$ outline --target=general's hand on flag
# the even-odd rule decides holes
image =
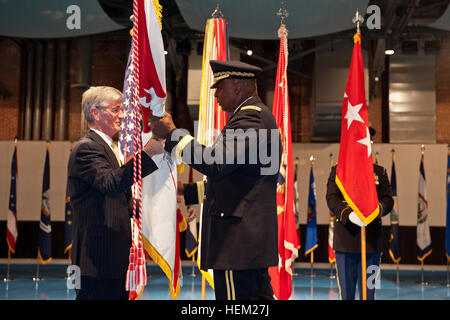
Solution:
[[[353,223],[359,226],[360,227],[366,227],[367,225],[363,222],[361,220],[354,211],[352,211],[349,216],[349,220]]]
[[[171,131],[172,131],[177,128],[173,122],[172,116],[169,113],[165,112],[163,117],[162,118],[151,115],[148,116],[149,120],[148,124],[154,134],[163,139],[167,139]]]

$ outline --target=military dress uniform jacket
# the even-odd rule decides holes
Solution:
[[[336,165],[331,170],[327,186],[327,192],[326,196],[327,204],[330,210],[330,214],[335,217],[333,245],[333,250],[348,253],[361,253],[360,227],[352,223],[349,219],[349,214],[353,211],[347,203],[335,182],[336,170]],[[381,217],[386,215],[392,211],[394,200],[393,202],[392,193],[388,177],[384,167],[374,164],[374,175],[379,204],[380,213],[366,228],[366,247],[367,253],[382,252],[382,222]]]
[[[130,217],[131,187],[133,183],[133,160],[129,161],[121,167],[109,145],[96,133],[91,130],[74,147],[69,158],[68,169],[68,184],[70,199],[73,215],[73,233],[72,264],[80,266],[81,276],[87,276],[114,279],[124,279],[128,268],[131,240]],[[157,169],[156,165],[146,153],[142,151],[142,177],[146,176]]]
[[[202,223],[201,267],[205,269],[228,270],[239,270],[265,268],[278,265],[277,240],[276,188],[282,148],[278,128],[271,112],[258,97],[253,97],[248,100],[232,115],[213,145],[207,148],[201,145],[190,136],[178,129],[172,130],[171,137],[167,139],[165,149],[170,152],[176,146],[178,154],[182,154],[183,161],[207,177],[207,183],[192,184],[186,187],[187,203],[196,203],[204,197]],[[264,164],[259,160],[253,164],[247,158],[245,164],[237,163],[238,158],[244,154],[246,158],[251,157],[250,147],[258,146],[270,151],[272,164]],[[244,148],[242,144],[243,140],[242,135],[237,137],[232,133],[240,129],[259,132],[263,129],[269,129],[265,138],[258,138],[258,142],[245,139]],[[209,164],[208,154],[215,155],[216,162]],[[261,174],[263,168],[271,166],[274,170]],[[227,157],[232,158],[234,162],[226,161]],[[239,151],[243,147],[244,153]],[[224,163],[220,163],[221,156]]]

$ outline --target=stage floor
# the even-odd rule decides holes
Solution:
[[[66,274],[67,264],[52,263],[47,265],[39,265],[39,275],[45,279],[36,283],[31,279],[36,276],[36,264],[11,264],[10,271],[10,277],[15,281],[8,282],[0,281],[0,300],[75,300],[75,290],[67,288]],[[396,281],[396,270],[382,268],[379,288],[376,292],[376,300],[450,300],[450,288],[446,286],[447,280],[447,273],[445,269],[430,270],[428,267],[424,272],[424,280],[428,282],[428,286],[419,283],[421,279],[421,270],[399,270],[399,285]],[[293,300],[339,300],[339,294],[336,279],[330,279],[330,270],[334,276],[335,271],[328,268],[317,268],[313,270],[315,277],[310,277],[311,269],[306,267],[295,268],[296,274],[293,279]],[[141,300],[171,300],[168,286],[168,280],[161,270],[155,265],[148,265],[149,282],[142,296]],[[201,300],[201,276],[196,268],[196,277],[191,276],[192,268],[189,264],[184,264],[182,286],[178,295],[178,300]],[[214,291],[206,284],[206,300],[214,300]],[[7,276],[7,264],[0,264],[0,275],[2,279]]]

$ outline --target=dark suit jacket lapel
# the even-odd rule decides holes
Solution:
[[[114,153],[109,145],[105,142],[103,138],[94,131],[90,129],[86,135],[86,136],[99,144],[103,146],[106,155],[109,161],[114,169],[119,167],[119,165],[116,158]]]

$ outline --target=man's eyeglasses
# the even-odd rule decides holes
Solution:
[[[125,112],[123,107],[119,106],[111,107],[112,108],[105,106],[94,106],[97,108],[107,109],[111,110],[112,113],[116,115],[122,112],[123,113]]]

